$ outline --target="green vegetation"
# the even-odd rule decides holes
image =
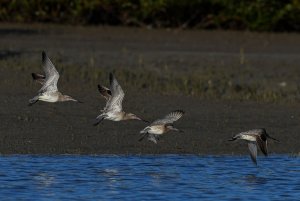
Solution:
[[[121,84],[126,91],[139,91],[144,94],[149,93],[153,93],[163,95],[184,95],[198,97],[208,100],[226,100],[268,102],[280,102],[291,103],[299,101],[300,89],[297,84],[298,72],[292,72],[284,77],[288,83],[278,79],[278,74],[271,75],[262,74],[259,78],[252,75],[259,75],[253,69],[242,66],[229,67],[222,69],[216,69],[216,67],[210,67],[191,69],[184,72],[180,72],[167,68],[162,68],[159,72],[148,66],[133,68],[119,68],[113,71]],[[106,85],[108,84],[108,75],[111,69],[103,68],[92,66],[68,65],[58,62],[56,65],[62,77],[59,82],[61,86],[67,86],[85,91],[85,89],[95,88],[100,83]],[[41,71],[41,65],[38,61],[33,63],[25,60],[6,59],[0,61],[1,70],[0,73],[4,75],[9,75],[0,80],[0,85],[7,89],[7,86],[28,86],[34,84],[30,78],[30,73],[36,69],[37,73]]]
[[[66,24],[81,24],[85,25],[90,24],[123,25],[136,26],[168,27],[183,28],[220,29],[252,30],[257,31],[300,31],[300,0],[255,0],[251,1],[247,0],[2,0],[0,3],[0,21],[5,22],[24,22],[28,23],[37,22],[46,22]]]

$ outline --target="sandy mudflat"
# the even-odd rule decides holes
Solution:
[[[36,25],[27,26],[2,24],[0,28],[0,102],[0,153],[5,154],[151,154],[174,153],[211,154],[236,154],[247,153],[247,146],[242,143],[231,143],[226,141],[234,134],[250,129],[263,127],[282,143],[269,142],[269,152],[274,153],[283,153],[298,154],[300,150],[300,105],[297,100],[289,102],[266,102],[210,99],[197,96],[186,96],[179,93],[171,95],[145,89],[136,90],[133,84],[121,83],[125,92],[124,109],[151,121],[161,117],[175,109],[186,110],[185,116],[174,124],[186,133],[169,133],[163,136],[157,145],[147,141],[139,142],[139,131],[148,124],[136,121],[118,122],[104,121],[97,127],[91,125],[105,103],[98,94],[96,84],[87,80],[81,81],[82,76],[68,77],[68,70],[62,72],[61,67],[76,65],[82,68],[101,68],[107,71],[119,69],[145,69],[159,72],[164,67],[177,74],[194,71],[207,67],[232,70],[231,66],[246,62],[249,70],[253,72],[254,79],[248,81],[260,83],[260,75],[271,76],[276,82],[293,82],[296,87],[300,61],[300,34],[277,34],[238,32],[206,31],[152,30],[131,28],[109,27],[72,27]],[[82,100],[84,104],[68,103],[55,104],[40,102],[31,107],[27,106],[28,100],[34,96],[40,86],[31,81],[30,73],[41,71],[41,50],[46,51],[61,73],[59,88],[64,92]],[[241,56],[241,51],[245,51],[245,62]],[[108,79],[98,81],[107,85]]]

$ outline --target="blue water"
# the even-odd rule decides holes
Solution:
[[[219,156],[171,155],[149,156],[22,156],[0,156],[1,167],[0,172],[0,200],[129,200],[170,200],[174,201],[189,200],[284,200],[300,200],[300,158],[281,155],[271,156],[267,158],[262,157],[258,158],[258,167],[254,166],[248,156],[235,157],[231,156]]]

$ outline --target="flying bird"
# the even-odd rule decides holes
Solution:
[[[94,124],[95,126],[99,124],[102,120],[106,119],[107,120],[117,121],[128,120],[138,120],[146,122],[149,122],[131,113],[127,113],[123,111],[122,104],[125,94],[117,80],[111,72],[109,76],[110,84],[110,88],[105,87],[101,85],[98,85],[98,89],[100,93],[106,100],[106,105],[103,110],[101,110],[102,113],[98,116],[96,117],[96,121]]]
[[[32,73],[32,78],[39,83],[42,84],[42,88],[39,90],[37,95],[33,98],[29,100],[29,106],[33,105],[34,104],[40,100],[40,101],[51,102],[59,102],[70,101],[81,102],[71,97],[72,96],[65,95],[58,91],[57,87],[57,83],[59,78],[59,74],[51,61],[47,56],[45,52],[43,50],[42,55],[42,64],[45,75],[42,74]]]
[[[183,132],[183,131],[178,129],[173,126],[173,122],[177,121],[179,119],[183,116],[184,112],[185,111],[179,110],[175,110],[177,111],[174,111],[165,116],[164,118],[156,120],[148,126],[143,129],[140,133],[142,135],[139,141],[142,141],[146,136],[148,140],[153,142],[156,144],[157,144],[157,140],[159,140],[159,136],[163,134],[169,132],[167,131],[172,131]]]
[[[242,132],[232,137],[229,141],[234,141],[238,139],[244,140],[247,141],[250,154],[252,160],[257,166],[257,144],[265,156],[268,156],[267,141],[267,139],[271,139],[276,141],[278,142],[280,141],[272,137],[268,134],[264,128],[260,128],[262,129],[255,129],[244,132]]]

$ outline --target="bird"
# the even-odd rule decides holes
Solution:
[[[29,106],[31,106],[37,102],[39,101],[52,102],[50,103],[58,102],[73,101],[77,102],[82,103],[81,101],[77,100],[72,97],[68,95],[65,95],[58,91],[57,87],[57,83],[59,78],[59,74],[55,67],[44,51],[42,53],[42,65],[45,75],[36,73],[31,73],[33,80],[34,80],[39,83],[42,84],[42,88],[39,90],[37,95],[33,98],[29,100]]]
[[[266,131],[266,129],[262,128],[259,129],[254,129],[244,132],[242,132],[232,137],[229,141],[234,141],[238,139],[244,140],[247,141],[250,154],[252,160],[257,166],[257,145],[258,145],[260,149],[265,156],[268,156],[267,141],[267,139],[271,139],[276,141],[278,142],[280,141],[270,136]]]
[[[99,84],[98,85],[98,89],[101,95],[106,99],[106,103],[105,108],[101,110],[101,114],[96,117],[96,121],[93,126],[97,126],[103,119],[115,121],[132,120],[138,120],[143,121],[148,123],[150,122],[139,117],[132,113],[128,113],[123,111],[122,104],[125,94],[117,80],[113,74],[114,73],[109,73],[110,88],[108,88]]]
[[[140,141],[142,141],[146,136],[148,140],[153,142],[153,143],[157,144],[157,140],[159,140],[159,136],[170,131],[184,132],[182,130],[178,129],[173,126],[173,122],[174,122],[181,118],[185,112],[181,110],[177,110],[173,111],[164,117],[164,118],[156,120],[146,127],[141,131],[140,132],[141,136],[139,140]]]

